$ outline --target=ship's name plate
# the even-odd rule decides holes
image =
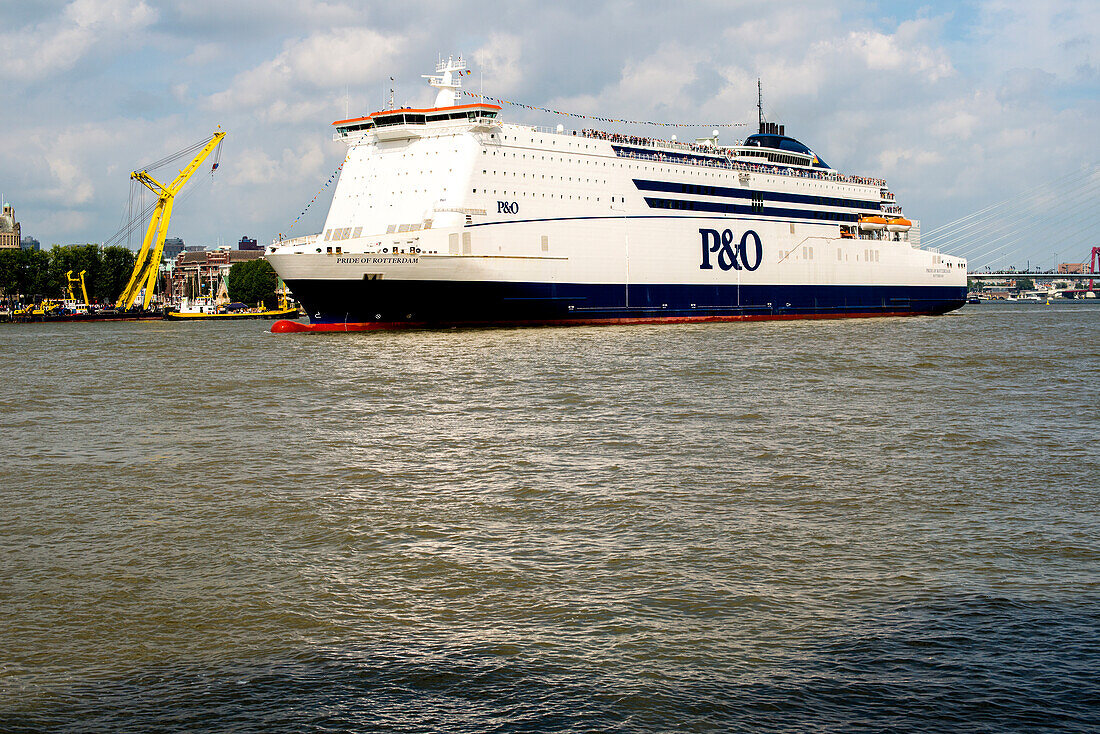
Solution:
[[[336,259],[337,264],[418,264],[419,258],[415,256],[373,256],[351,257],[340,257]]]

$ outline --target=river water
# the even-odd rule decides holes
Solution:
[[[974,305],[946,317],[739,324],[270,335],[264,322],[11,325],[0,327],[0,432],[0,730],[221,731],[1079,731],[1100,729],[1100,388],[1100,306]]]

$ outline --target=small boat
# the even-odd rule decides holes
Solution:
[[[164,318],[171,320],[194,321],[268,319],[293,319],[298,317],[299,312],[297,307],[289,307],[284,305],[273,309],[212,310],[206,311],[169,311]]]
[[[909,231],[912,226],[912,222],[904,217],[896,217],[890,219],[887,223],[886,230],[892,232],[904,232]]]
[[[880,231],[887,227],[888,221],[886,218],[878,216],[864,216],[859,219],[859,226],[861,230],[868,231]]]

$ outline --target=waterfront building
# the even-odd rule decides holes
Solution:
[[[263,258],[263,250],[237,250],[193,251],[187,250],[178,254],[167,279],[168,285],[168,300],[178,302],[185,297],[189,298],[214,297],[223,287],[232,264]]]
[[[238,249],[244,251],[257,250],[261,251],[265,248],[257,244],[257,240],[254,238],[250,238],[246,235],[243,235],[238,244]]]
[[[1086,265],[1083,263],[1062,263],[1058,265],[1057,272],[1060,274],[1082,274],[1086,272]]]
[[[14,209],[10,203],[4,203],[0,217],[0,249],[18,249],[21,247],[20,224],[16,219]]]
[[[184,251],[185,243],[181,238],[175,237],[165,239],[163,250],[163,260],[174,261],[179,254]]]
[[[21,237],[21,249],[39,251],[41,248],[40,243],[37,239],[30,236]]]

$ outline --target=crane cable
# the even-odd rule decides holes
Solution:
[[[156,200],[145,206],[145,194],[147,187],[138,184],[131,176],[127,219],[126,223],[121,226],[118,231],[104,242],[104,247],[121,244],[124,239],[128,248],[133,250],[132,235],[135,231],[144,228],[156,205]],[[187,155],[192,155],[208,143],[209,139],[203,140],[138,169],[146,171],[155,170]],[[215,161],[211,168],[211,180],[220,163],[221,152],[224,140],[215,149]],[[191,186],[186,193],[179,197],[178,202],[186,201],[197,190],[198,186]],[[140,199],[137,217],[134,216],[134,199]]]

